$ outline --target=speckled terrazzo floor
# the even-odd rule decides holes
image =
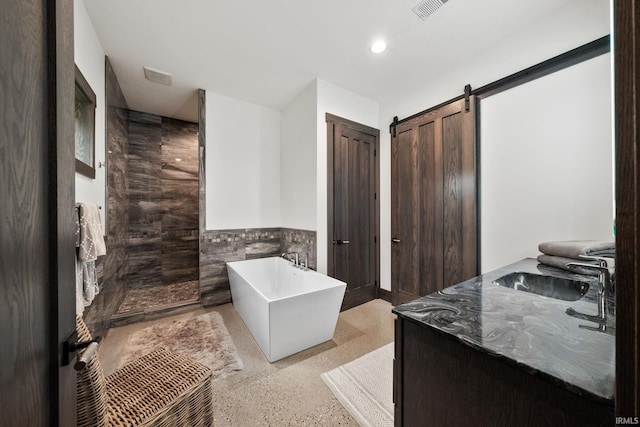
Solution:
[[[219,426],[287,426],[297,425],[316,426],[358,426],[355,421],[336,399],[319,376],[324,373],[393,341],[393,321],[396,317],[391,312],[391,305],[383,300],[374,300],[340,314],[333,340],[291,356],[272,364],[267,361],[248,330],[231,304],[198,310],[152,321],[133,324],[111,329],[100,349],[100,356],[106,375],[116,368],[127,335],[150,324],[195,316],[210,311],[216,311],[221,314],[244,365],[244,369],[225,378],[213,381],[214,405],[214,425]]]

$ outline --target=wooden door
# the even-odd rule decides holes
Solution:
[[[396,141],[392,146],[392,185],[395,192],[392,202],[392,261],[393,271],[392,299],[396,304],[407,302],[432,289],[442,288],[442,207],[442,148],[440,142],[436,140],[436,132],[440,133],[441,121],[436,121],[437,115],[430,115],[421,123],[398,128]],[[431,279],[428,284],[423,281],[428,277]]]
[[[377,157],[378,131],[362,125],[328,115],[329,128],[329,197],[330,201],[329,224],[329,274],[347,283],[347,288],[342,306],[343,310],[353,307],[376,298],[378,285],[378,261],[377,238],[378,221],[377,194]]]
[[[0,350],[0,426],[76,425],[76,395],[75,372],[71,366],[61,367],[62,341],[75,329],[74,204],[74,75],[73,46],[73,2],[69,0],[34,2],[20,2],[0,0],[2,15],[9,24],[0,26],[0,109],[0,246],[0,334],[3,340]]]
[[[616,341],[616,382],[615,403],[616,417],[640,417],[640,324],[637,320],[640,316],[640,133],[638,125],[640,121],[640,87],[637,83],[640,76],[640,52],[636,46],[640,37],[640,16],[637,2],[613,1],[614,23],[615,99],[616,213],[616,311],[617,318]]]
[[[396,125],[391,144],[392,178],[392,301],[394,305],[404,303],[477,275],[476,184],[474,137],[475,111],[475,99],[469,99],[469,112],[465,108],[465,100],[461,99]]]

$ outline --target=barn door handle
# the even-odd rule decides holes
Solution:
[[[334,242],[338,245],[349,244],[349,240],[341,240],[339,239]]]
[[[399,243],[402,241],[398,238],[393,238],[391,239],[393,243]]]

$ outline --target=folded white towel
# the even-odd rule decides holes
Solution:
[[[571,262],[575,262],[587,264],[597,265],[597,262],[587,260],[567,258],[563,257],[547,255],[538,255],[537,259],[539,263],[569,271],[575,273],[594,276],[599,274],[596,270],[585,268],[580,267],[576,267],[572,269],[566,266]]]
[[[592,240],[585,240],[581,241],[558,241],[541,243],[538,248],[543,254],[575,259],[581,259],[580,255],[596,256],[614,258],[615,256],[615,242],[600,241]]]
[[[98,256],[106,255],[106,245],[103,237],[103,233],[98,206],[94,204],[83,203],[79,203],[79,230],[80,234],[79,239],[79,253],[78,257],[80,262],[95,261]]]

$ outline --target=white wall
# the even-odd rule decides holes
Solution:
[[[379,107],[378,103],[323,80],[317,79],[317,197],[317,268],[319,272],[327,274],[327,243],[328,239],[327,220],[327,137],[326,113],[328,113],[372,127],[377,128],[379,113]]]
[[[401,119],[452,98],[461,95],[466,84],[471,84],[473,88],[477,88],[606,35],[609,34],[609,0],[585,0],[578,2],[571,2],[539,20],[514,32],[508,37],[478,52],[472,57],[463,60],[456,66],[443,73],[430,77],[425,69],[425,84],[410,93],[399,93],[396,99],[388,101],[381,105],[380,117],[378,126],[381,132],[381,287],[389,291],[391,280],[391,230],[390,211],[391,207],[390,180],[390,136],[387,128],[396,114]]]
[[[327,264],[327,140],[325,113],[329,113],[373,127],[377,127],[379,110],[376,102],[317,78],[305,88],[281,113],[207,91],[206,207],[207,229],[218,229],[256,227],[281,227],[315,230],[317,241],[317,270],[326,274]]]
[[[539,243],[554,240],[612,240],[612,206],[613,202],[612,185],[613,175],[611,142],[612,134],[611,111],[611,54],[606,54],[482,100],[480,104],[481,122],[481,270],[486,272],[526,257],[536,257],[539,253],[537,249]]]
[[[211,230],[259,227],[280,227],[280,211],[280,113],[275,110],[231,98],[207,91],[206,104],[206,227]]]
[[[74,59],[76,64],[96,95],[95,128],[95,154],[96,176],[94,180],[83,175],[76,173],[75,183],[76,189],[76,202],[94,203],[102,207],[101,214],[103,229],[106,233],[105,222],[106,204],[105,181],[106,167],[98,167],[99,162],[105,162],[105,121],[106,117],[105,108],[105,53],[84,6],[82,0],[74,0]]]
[[[309,230],[316,230],[317,218],[317,188],[316,184],[317,168],[317,152],[316,148],[317,140],[317,84],[314,80],[287,106],[282,111],[280,157],[280,191],[281,227]]]

